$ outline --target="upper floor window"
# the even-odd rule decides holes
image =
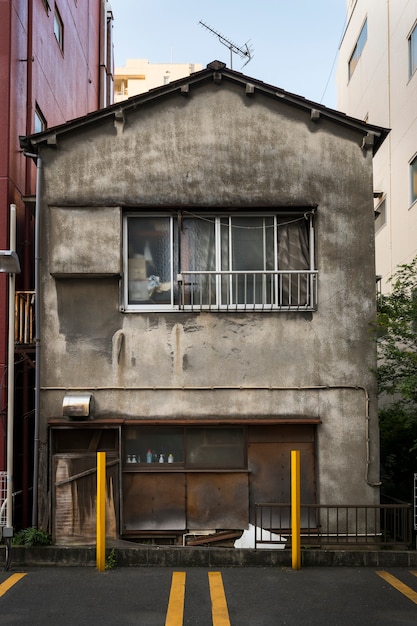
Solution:
[[[54,33],[57,41],[62,51],[63,51],[64,43],[64,31],[62,19],[56,6],[55,5],[54,20]]]
[[[417,157],[416,155],[412,161],[411,160],[410,166],[411,188],[411,203],[414,203],[417,199]]]
[[[348,64],[349,76],[349,80],[351,77],[356,67],[365,45],[367,38],[367,18],[363,25]]]
[[[410,35],[408,40],[409,44],[409,76],[411,77],[417,69],[417,23],[413,29]]]
[[[34,133],[42,132],[42,131],[46,130],[47,126],[46,121],[39,107],[37,106],[36,106],[34,114]]]
[[[375,209],[374,211],[375,215],[375,233],[379,231],[386,223],[386,199],[384,198],[378,205]]]
[[[126,214],[124,222],[124,310],[256,310],[260,311],[281,310],[314,310],[316,302],[316,275],[314,264],[313,212],[309,210],[302,213],[222,214],[181,212],[174,214]]]

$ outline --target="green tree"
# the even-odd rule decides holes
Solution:
[[[378,303],[377,341],[378,349],[378,365],[377,374],[380,409],[379,413],[381,445],[381,474],[384,494],[411,501],[413,475],[417,470],[417,256],[411,263],[399,266],[391,281],[392,288],[391,293],[380,296]]]

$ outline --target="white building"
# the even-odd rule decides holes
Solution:
[[[146,59],[126,59],[126,65],[115,69],[114,80],[114,101],[119,102],[128,98],[148,91],[153,88],[165,85],[178,79],[186,77],[193,73],[202,69],[202,64],[186,63],[151,63]]]
[[[392,132],[374,158],[374,192],[376,216],[375,226],[376,236],[376,271],[382,278],[382,290],[387,291],[386,280],[395,272],[397,265],[410,262],[417,255],[417,0],[347,0],[347,26],[340,47],[337,81],[338,89],[338,109],[350,115],[378,125],[390,128]]]

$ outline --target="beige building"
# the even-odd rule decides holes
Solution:
[[[202,69],[202,64],[186,63],[151,63],[146,59],[127,59],[126,65],[115,69],[115,90],[114,101],[119,102],[131,97],[148,91],[154,88],[168,84],[178,79],[186,77],[193,73]]]
[[[365,121],[393,129],[374,159],[374,188],[376,247],[376,271],[382,278],[382,288],[385,292],[388,288],[386,281],[399,264],[410,262],[417,253],[417,0],[388,0],[382,3],[371,0],[348,0],[348,17],[347,26],[340,48],[337,80],[338,88],[338,109]]]

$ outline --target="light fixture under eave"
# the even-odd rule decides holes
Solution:
[[[21,272],[20,263],[19,258],[16,252],[11,250],[0,250],[0,272],[2,273],[17,274]]]

